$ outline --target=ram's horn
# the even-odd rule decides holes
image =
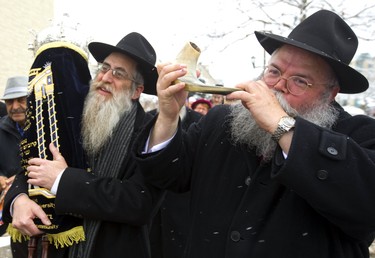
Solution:
[[[201,52],[200,48],[193,42],[188,42],[179,53],[176,58],[176,63],[186,64],[188,70],[186,75],[178,79],[177,82],[185,82],[185,91],[196,92],[208,93],[217,94],[221,94],[225,95],[235,91],[240,90],[241,89],[225,87],[221,86],[209,85],[203,83],[198,79],[196,74],[197,72],[196,65],[197,67],[197,62]]]
[[[186,75],[178,79],[183,82],[184,82],[188,85],[186,86],[191,85],[204,86],[204,84],[198,79],[196,74],[197,72],[196,68],[198,59],[200,55],[201,51],[199,47],[195,44],[191,42],[188,42],[179,53],[176,58],[176,63],[186,64],[188,70]]]

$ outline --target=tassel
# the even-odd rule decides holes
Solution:
[[[72,246],[73,244],[77,244],[78,242],[85,241],[85,236],[83,228],[83,226],[78,226],[69,230],[62,232],[54,234],[44,234],[46,235],[48,240],[51,244],[53,243],[56,248],[56,249],[66,247]],[[10,224],[9,223],[7,230],[7,232],[10,236],[13,242],[20,242],[27,241],[31,238],[22,234]]]
[[[10,236],[13,242],[18,242],[22,243],[23,241],[27,241],[31,238],[28,236],[26,236],[24,235],[10,224],[9,224],[7,228],[7,232]]]
[[[78,226],[69,230],[54,234],[46,234],[49,241],[49,242],[54,244],[56,248],[60,248],[59,247],[63,248],[64,246],[68,247],[72,245],[81,241],[85,241],[85,236],[84,231],[82,226]]]

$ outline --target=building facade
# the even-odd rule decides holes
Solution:
[[[37,33],[44,28],[50,26],[54,16],[54,0],[22,0],[12,1],[0,0],[0,36],[1,40],[0,51],[0,96],[3,95],[7,79],[10,77],[20,75],[27,75],[30,67],[34,59],[34,52],[29,50],[29,46],[33,41]]]

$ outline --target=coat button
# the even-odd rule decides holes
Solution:
[[[335,156],[338,155],[338,152],[336,148],[332,147],[328,147],[327,150],[329,154],[330,152],[330,154]]]
[[[245,183],[248,187],[250,185],[251,179],[249,175],[245,180]]]
[[[232,241],[237,242],[240,240],[241,234],[237,231],[233,231],[231,232],[231,236],[230,236]]]
[[[328,178],[328,172],[325,170],[319,170],[317,173],[317,178],[321,180],[324,180]]]

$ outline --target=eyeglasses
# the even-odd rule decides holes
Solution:
[[[129,75],[126,71],[121,68],[114,68],[113,70],[109,64],[105,63],[100,63],[98,66],[98,71],[105,74],[106,73],[111,70],[112,72],[110,73],[114,76],[113,77],[119,80],[129,80],[139,84],[139,83],[129,76]]]
[[[282,79],[286,80],[286,86],[289,92],[293,95],[301,95],[305,92],[307,88],[312,86],[312,84],[308,82],[305,78],[298,76],[292,76],[288,78],[285,78],[281,76],[281,71],[276,68],[272,66],[269,66],[264,70],[263,75],[263,79],[266,84],[270,86],[274,86],[275,85]]]

